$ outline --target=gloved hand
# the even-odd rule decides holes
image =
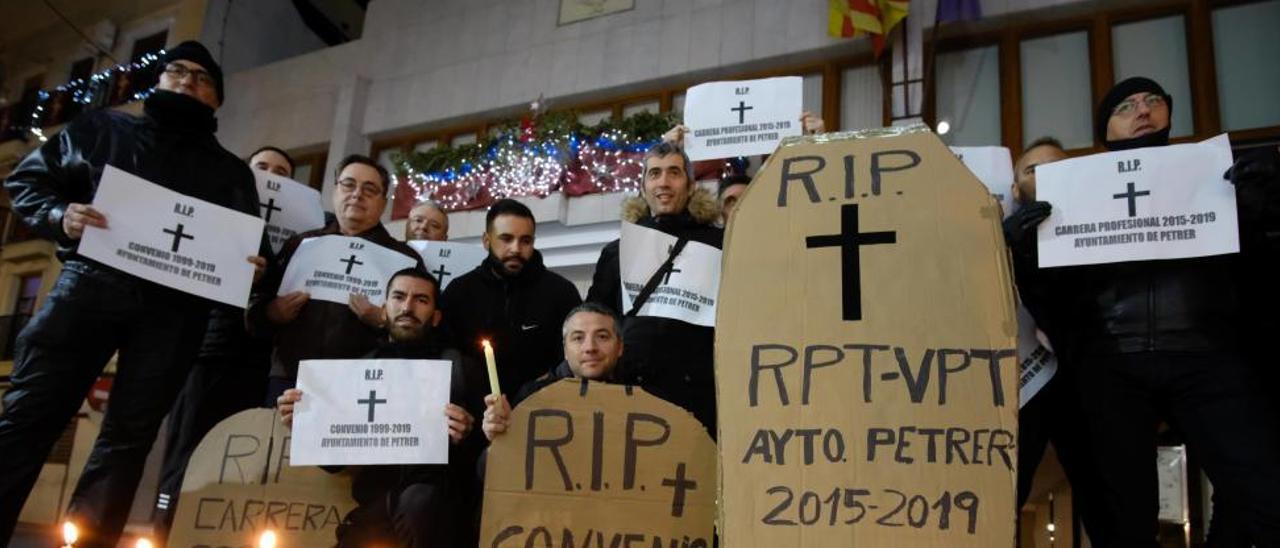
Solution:
[[[1050,215],[1052,207],[1048,202],[1036,201],[1021,208],[1003,221],[1003,229],[1006,242],[1015,252],[1026,253],[1030,251],[1036,239],[1036,232],[1038,225]]]
[[[1280,225],[1280,148],[1270,145],[1247,151],[1222,175],[1236,187],[1237,205],[1242,226],[1260,227],[1264,230],[1273,230]]]

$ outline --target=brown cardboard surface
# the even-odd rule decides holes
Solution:
[[[354,507],[350,494],[350,481],[346,474],[329,474],[316,467],[293,467],[288,464],[289,430],[280,425],[274,409],[261,408],[243,411],[224,420],[208,433],[194,452],[186,473],[168,546],[175,547],[216,546],[256,546],[258,537],[266,527],[276,532],[279,546],[332,546],[336,543],[335,530],[342,517]]]
[[[986,189],[935,136],[919,126],[905,130],[879,130],[789,139],[773,154],[749,187],[727,232],[716,336],[717,395],[719,406],[722,540],[727,547],[833,546],[878,547],[997,547],[1013,545],[1018,392],[1013,291],[997,207]],[[860,232],[856,255],[841,248],[841,232]]]
[[[715,447],[705,429],[686,411],[636,388],[565,379],[537,392],[514,409],[508,432],[494,439],[488,453],[480,547],[563,546],[675,546],[681,548],[710,548],[715,512]]]

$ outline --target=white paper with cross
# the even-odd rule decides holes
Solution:
[[[784,137],[802,134],[800,119],[803,109],[803,83],[801,77],[791,76],[755,80],[715,82],[698,85],[687,89],[683,124],[689,128],[689,133],[684,136],[684,149],[693,161],[772,153]]]
[[[442,290],[458,277],[472,270],[481,264],[487,255],[487,251],[480,245],[449,242],[414,240],[406,243],[418,252],[429,272],[440,282]]]
[[[304,395],[295,406],[290,451],[290,461],[294,466],[307,465],[444,464],[448,462],[448,429],[445,408],[449,401],[452,366],[447,360],[303,360],[299,365],[297,387]]]
[[[247,258],[258,254],[263,228],[261,219],[167,189],[109,165],[104,168],[92,205],[106,216],[109,229],[86,226],[77,250],[78,254],[122,271],[167,287],[241,308],[247,304],[254,268]]]
[[[300,290],[309,293],[311,298],[347,305],[352,293],[363,293],[373,305],[379,306],[384,302],[387,283],[394,272],[416,265],[415,259],[362,238],[334,235],[328,235],[304,239],[288,262],[278,294],[281,295]]]
[[[320,192],[301,183],[266,171],[254,169],[260,204],[261,215],[266,223],[266,232],[273,251],[278,253],[286,240],[299,233],[324,227],[324,218]]]
[[[1036,167],[1037,198],[1053,205],[1052,213],[1038,228],[1039,266],[1049,267],[1197,257],[1239,252],[1235,187],[1222,176],[1232,163],[1232,154],[1226,133],[1199,143],[1154,147],[1104,153],[1050,163]]]
[[[690,240],[676,259],[672,267],[637,313],[638,316],[652,316],[670,318],[704,326],[714,327],[720,276],[721,251],[709,245]],[[657,230],[626,222],[622,223],[619,256],[622,291],[623,314],[630,310],[635,299],[653,274],[665,263],[673,246],[677,243],[677,238]]]

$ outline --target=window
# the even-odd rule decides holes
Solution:
[[[1240,130],[1280,125],[1280,102],[1275,99],[1280,86],[1280,67],[1275,54],[1280,50],[1280,33],[1275,22],[1280,21],[1280,0],[1272,0],[1215,9],[1211,17],[1218,96],[1222,130]]]
[[[660,109],[659,100],[653,100],[644,102],[628,104],[623,107],[622,114],[624,118],[637,114],[641,112],[658,113]]]
[[[1002,143],[999,65],[999,50],[997,45],[940,53],[936,58],[937,84],[936,118],[938,122],[946,121],[952,129],[943,137],[950,144],[960,146],[994,146]]]
[[[1020,45],[1022,102],[1022,147],[1042,136],[1055,136],[1069,149],[1091,147],[1094,143],[1092,124],[1093,117],[1088,34],[1085,30],[1025,40]]]
[[[1194,131],[1192,100],[1187,52],[1185,17],[1178,15],[1112,26],[1113,68],[1116,83],[1133,76],[1149,77],[1159,83],[1172,97],[1171,137],[1190,136]]]
[[[146,54],[157,52],[165,48],[167,37],[167,29],[154,34],[136,40],[133,45],[130,56],[130,62],[138,63]],[[137,92],[145,90],[149,86],[154,84],[150,79],[137,74],[135,77],[129,80],[127,93],[121,100],[130,101]]]
[[[580,123],[588,127],[594,126],[612,117],[612,109],[602,109],[604,110],[599,110],[581,113],[578,117]]]
[[[821,117],[822,113],[823,95],[823,76],[821,72],[804,75],[802,83],[802,109],[815,114]]]
[[[474,144],[478,142],[478,136],[474,133],[465,133],[454,136],[450,141],[451,147],[456,147],[464,145]]]
[[[877,128],[883,126],[883,93],[878,68],[875,64],[844,69],[841,74],[841,111],[840,130],[853,130],[869,128]]]

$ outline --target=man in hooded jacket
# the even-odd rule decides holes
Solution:
[[[1075,368],[1092,461],[1098,473],[1103,508],[1098,509],[1099,530],[1092,540],[1095,546],[1156,546],[1157,514],[1156,423],[1163,418],[1185,438],[1192,454],[1199,458],[1217,491],[1239,504],[1254,544],[1280,547],[1280,503],[1273,494],[1280,490],[1280,441],[1269,403],[1261,397],[1249,357],[1252,306],[1246,301],[1251,286],[1245,266],[1266,244],[1267,232],[1257,227],[1276,222],[1265,217],[1276,205],[1258,202],[1260,196],[1276,197],[1276,192],[1256,193],[1249,183],[1233,177],[1239,199],[1241,254],[1163,261],[1138,261],[1040,270],[1036,266],[1036,226],[1047,217],[1052,206],[1041,201],[1023,208],[1004,222],[1024,300],[1066,365]],[[1172,98],[1153,80],[1132,77],[1116,85],[1101,102],[1096,116],[1096,134],[1110,151],[1168,145]]]
[[[223,101],[223,74],[207,49],[195,42],[185,42],[167,51],[157,64],[161,72],[156,89],[145,101],[141,117],[112,110],[88,111],[22,161],[4,183],[16,210],[38,234],[56,242],[63,269],[47,300],[19,336],[11,389],[4,397],[4,414],[0,419],[0,542],[6,543],[47,455],[112,355],[118,351],[117,370],[102,428],[69,502],[66,517],[80,528],[80,546],[114,546],[124,525],[151,445],[163,418],[181,387],[203,338],[214,303],[119,271],[77,254],[77,245],[86,225],[107,228],[110,220],[91,206],[104,167],[108,164],[185,195],[258,217],[258,199],[253,176],[243,161],[221,147],[214,135],[218,123],[213,113]],[[249,260],[260,268],[267,261],[255,256]]]
[[[640,385],[655,394],[690,411],[715,437],[716,416],[713,361],[714,329],[669,318],[638,316],[622,309],[619,248],[620,239],[605,245],[598,260],[587,300],[605,305],[624,317],[623,340],[627,352],[622,358],[619,375],[626,382]],[[691,176],[691,163],[687,155],[673,143],[663,141],[646,152],[642,196],[627,199],[622,205],[622,220],[661,231],[670,235],[721,248],[723,243],[723,230],[715,225],[720,212],[715,198],[707,191],[697,188]]]

